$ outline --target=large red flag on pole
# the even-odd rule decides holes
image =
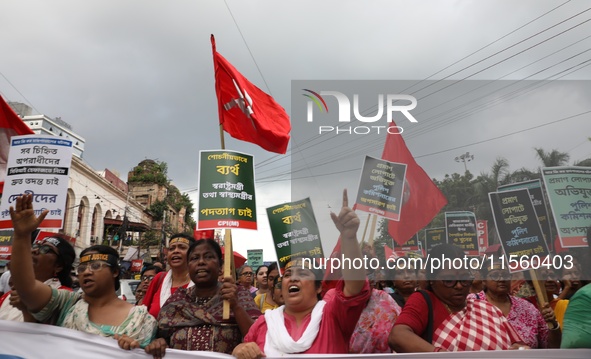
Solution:
[[[222,56],[216,51],[215,40],[212,34],[211,39],[213,55],[220,125],[234,138],[253,143],[269,151],[282,154],[286,153],[289,140],[291,127],[289,117],[283,108],[270,96],[251,83],[243,76]]]
[[[2,193],[6,172],[6,168],[11,137],[18,135],[35,134],[20,118],[4,100],[0,95],[0,193]]]
[[[388,134],[382,155],[382,159],[393,162],[402,163],[407,165],[404,194],[400,221],[389,221],[388,232],[398,244],[402,245],[414,236],[418,231],[426,226],[439,212],[448,202],[442,193],[425,172],[416,162],[408,149],[402,136],[398,134]],[[396,126],[393,120],[389,127]]]

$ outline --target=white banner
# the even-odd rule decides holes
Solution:
[[[21,358],[27,359],[78,358],[107,359],[148,359],[153,358],[141,349],[127,351],[119,348],[115,340],[59,327],[40,324],[12,322],[0,320],[0,359],[10,356],[14,359]],[[534,350],[508,351],[455,352],[451,353],[425,353],[395,354],[395,359],[431,359],[436,358],[449,359],[453,358],[476,359],[552,359],[556,358],[567,359],[586,359],[591,358],[591,349],[555,349],[549,350],[538,349]],[[233,357],[229,355],[211,352],[184,351],[167,349],[165,359],[179,359],[194,358],[213,359],[217,358],[228,359]],[[393,354],[348,355],[337,354],[333,355],[290,355],[282,358],[302,358],[361,359],[393,359]]]
[[[22,194],[33,194],[33,204],[36,215],[40,215],[45,210],[50,211],[38,228],[62,228],[65,214],[66,199],[69,182],[69,175],[73,150],[73,145],[72,141],[49,135],[26,135],[12,137],[8,161],[3,194],[0,206],[0,228],[13,228],[9,213],[9,207],[14,205],[17,197]]]

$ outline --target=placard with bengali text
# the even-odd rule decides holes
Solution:
[[[59,229],[63,227],[67,192],[69,184],[69,175],[73,150],[73,141],[47,135],[24,135],[12,137],[8,159],[4,190],[0,207],[0,229],[12,228],[12,223],[9,212],[10,206],[14,206],[18,196],[30,193],[33,197],[33,207],[36,215],[40,215],[43,211],[48,210],[47,215],[38,228],[50,228]]]
[[[216,150],[212,151],[200,151],[199,186],[198,220],[197,225],[198,229],[228,228],[257,229],[254,172],[253,156],[237,152],[224,150]]]

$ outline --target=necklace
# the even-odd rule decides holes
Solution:
[[[202,306],[204,305],[212,299],[214,297],[197,297],[195,301],[196,304],[200,306]]]

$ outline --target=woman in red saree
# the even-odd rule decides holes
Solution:
[[[494,306],[484,301],[467,299],[473,279],[470,269],[466,267],[464,259],[465,255],[461,249],[452,245],[442,244],[432,249],[430,253],[431,262],[427,264],[427,272],[428,286],[427,291],[414,293],[409,299],[398,318],[389,336],[390,347],[397,352],[470,351],[516,349],[520,347],[528,348],[500,311]],[[431,266],[434,258],[442,261],[443,266]]]

